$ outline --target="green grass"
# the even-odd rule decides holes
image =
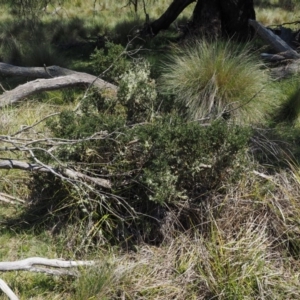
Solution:
[[[300,80],[298,76],[295,76],[288,79],[281,83],[281,88],[280,86],[281,93],[280,95],[281,99],[280,104],[274,111],[273,120],[275,124],[280,124],[285,123],[291,125],[289,126],[294,126],[299,127],[300,107],[300,93],[299,84]]]

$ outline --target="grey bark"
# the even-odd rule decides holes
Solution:
[[[39,257],[32,257],[26,259],[17,261],[9,262],[0,262],[0,271],[26,270],[30,270],[32,267],[37,266],[43,266],[61,268],[66,268],[82,266],[90,266],[95,264],[95,262],[91,261],[65,261],[57,259],[50,259]]]
[[[20,67],[2,63],[0,63],[0,74],[2,75],[30,77],[33,78],[43,78],[31,81],[19,86],[12,90],[4,92],[0,97],[0,108],[13,104],[31,95],[46,91],[55,90],[78,86],[93,86],[101,90],[110,90],[113,95],[115,95],[117,91],[117,86],[107,82],[93,75],[81,72],[78,72],[56,66],[51,66],[46,68],[36,67],[29,68],[27,67]]]
[[[111,188],[111,182],[108,180],[100,178],[94,177],[89,176],[71,169],[65,168],[55,168],[51,166],[42,166],[38,164],[24,162],[15,160],[7,159],[5,160],[1,160],[0,163],[0,169],[19,169],[27,171],[38,172],[44,172],[49,173],[54,172],[62,175],[73,180],[83,180],[87,182],[92,183],[101,187],[107,189]]]
[[[2,290],[7,296],[10,300],[19,300],[19,299],[6,283],[7,282],[4,282],[1,278],[0,281],[0,290]]]
[[[281,55],[287,58],[294,59],[299,59],[300,55],[294,50],[284,41],[278,36],[274,34],[271,30],[269,30],[263,26],[263,25],[258,22],[254,20],[249,20],[249,24],[253,27],[258,35],[264,40],[277,52]]]

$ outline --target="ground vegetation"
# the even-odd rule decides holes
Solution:
[[[41,84],[89,75],[89,80],[73,86],[45,90],[23,96],[16,101],[0,105],[0,262],[19,261],[33,257],[85,262],[85,266],[56,276],[26,271],[0,271],[0,276],[20,299],[299,299],[300,227],[300,161],[299,75],[294,71],[298,53],[297,44],[289,44],[293,52],[281,53],[253,32],[247,23],[247,34],[233,34],[227,22],[217,29],[215,38],[208,40],[204,26],[200,31],[187,34],[187,20],[195,21],[195,11],[206,1],[189,4],[167,28],[152,32],[173,1],[1,1],[0,70],[3,101],[17,89],[24,89],[34,80],[35,87]],[[288,31],[296,35],[299,29],[299,9],[297,1],[258,1],[254,2],[255,20],[281,38]],[[224,3],[221,15],[228,8]],[[0,293],[0,299],[6,299],[6,295]]]

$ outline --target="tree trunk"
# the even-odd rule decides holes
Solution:
[[[203,36],[209,39],[214,39],[220,37],[222,33],[221,20],[221,12],[219,2],[219,0],[201,1],[201,0],[197,2],[194,10],[192,20],[193,29],[192,32],[193,34]]]
[[[221,36],[228,38],[233,38],[239,40],[249,40],[253,35],[253,30],[249,25],[247,20],[251,19],[255,20],[255,14],[253,0],[198,0],[193,13],[191,32],[194,34],[202,36],[211,39],[217,38]],[[164,14],[158,19],[150,24],[153,35],[157,34],[160,30],[167,29],[170,25],[186,7],[194,1],[190,0],[174,0]]]
[[[149,30],[152,35],[155,35],[161,30],[167,29],[171,24],[187,6],[196,1],[194,0],[174,0],[171,4],[161,17],[156,20],[150,24],[150,28],[146,28],[146,30],[149,34]]]
[[[254,33],[253,29],[249,26],[248,21],[250,19],[254,20],[256,19],[254,7],[253,0],[229,0],[225,1],[219,0],[221,8],[222,30],[223,36],[227,36],[230,38],[232,37],[239,40],[248,40],[252,38]]]

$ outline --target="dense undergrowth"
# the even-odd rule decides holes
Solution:
[[[50,4],[44,9],[45,15],[29,14],[17,23],[13,17],[23,12],[10,5],[10,13],[3,17],[0,52],[1,61],[25,66],[62,65],[95,74],[119,86],[117,97],[91,89],[50,92],[28,99],[18,106],[4,108],[0,113],[0,135],[13,135],[21,128],[38,124],[16,136],[21,139],[38,139],[32,145],[35,157],[47,165],[66,166],[95,178],[102,178],[112,183],[110,188],[60,178],[52,174],[29,174],[19,170],[0,170],[0,191],[27,201],[21,205],[0,205],[0,260],[5,261],[37,256],[70,259],[93,259],[97,261],[96,267],[80,270],[81,276],[76,279],[18,272],[3,273],[0,277],[23,299],[299,299],[300,226],[299,77],[276,81],[270,77],[268,69],[259,59],[258,44],[238,45],[232,41],[176,43],[180,35],[175,27],[152,40],[131,39],[144,16],[142,6],[135,14],[134,6],[108,1],[90,1],[89,5],[79,1],[63,1],[61,6]],[[266,10],[273,19],[291,17],[290,1],[257,1],[257,15],[266,21]],[[31,160],[26,151],[7,151],[4,143],[1,147],[1,158]],[[161,14],[168,1],[147,1],[152,19]],[[7,77],[1,82],[7,89],[15,86],[23,80]],[[55,147],[50,144],[54,140],[59,142]],[[47,139],[49,144],[37,141]],[[1,10],[9,7],[2,3]],[[31,2],[38,6],[41,2]]]

